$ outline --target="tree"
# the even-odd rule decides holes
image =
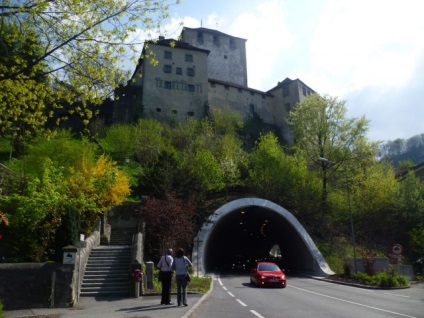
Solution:
[[[131,158],[134,157],[135,146],[134,139],[136,129],[133,125],[123,124],[116,124],[107,128],[105,137],[100,141],[103,149],[108,153],[116,160],[122,162],[127,158]]]
[[[140,220],[148,225],[146,228],[146,241],[148,241],[149,248],[151,255],[156,256],[166,249],[172,247],[181,246],[185,247],[190,245],[194,236],[195,230],[193,220],[195,212],[195,207],[192,201],[180,199],[173,193],[167,193],[164,199],[159,199],[152,197],[147,198],[141,205],[139,211]]]
[[[271,132],[261,136],[249,156],[250,162],[248,183],[255,192],[263,196],[275,201],[291,207],[295,206],[295,203],[300,203],[299,199],[304,200],[314,191],[305,191],[307,194],[303,193],[307,183],[311,184],[312,179],[307,181],[307,171],[305,161],[299,156],[292,156],[285,154],[284,150],[279,143],[277,137]]]
[[[165,0],[153,1],[134,0],[124,1],[107,0],[99,1],[87,1],[13,0],[3,0],[0,6],[0,39],[4,46],[7,59],[0,60],[0,92],[6,96],[7,103],[0,103],[0,113],[3,117],[0,126],[0,132],[4,133],[12,126],[18,114],[22,114],[22,119],[36,128],[52,115],[51,106],[73,105],[71,112],[79,113],[85,124],[92,116],[91,105],[99,105],[103,98],[113,93],[114,89],[126,76],[119,64],[130,58],[135,62],[139,55],[137,33],[141,27],[148,34],[159,28],[163,19],[167,18],[172,1]],[[32,108],[38,119],[31,119],[24,116]],[[43,77],[49,81],[40,82],[40,77]],[[1,95],[0,102],[6,98]]]
[[[345,102],[332,97],[326,96],[322,97],[317,94],[312,94],[296,106],[290,114],[289,122],[292,126],[295,140],[294,150],[302,152],[307,160],[311,163],[317,163],[317,158],[326,158],[334,163],[322,161],[318,162],[322,173],[322,204],[325,205],[327,194],[327,184],[329,175],[339,170],[341,166],[349,162],[368,162],[375,159],[376,153],[377,142],[367,142],[365,135],[368,129],[368,122],[365,117],[357,118],[345,118],[346,112]]]

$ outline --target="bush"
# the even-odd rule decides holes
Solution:
[[[351,277],[356,281],[361,284],[373,286],[386,287],[400,287],[409,286],[409,281],[402,275],[398,274],[392,270],[387,270],[389,271],[380,272],[374,275],[370,275],[366,273],[358,272]]]

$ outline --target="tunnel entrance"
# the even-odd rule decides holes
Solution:
[[[200,275],[212,272],[230,270],[242,262],[247,270],[255,260],[273,259],[281,265],[285,270],[300,272],[306,272],[319,276],[327,276],[333,273],[306,231],[293,215],[285,209],[267,200],[255,198],[245,198],[232,201],[222,206],[214,212],[199,232],[194,242],[193,257],[193,268]],[[276,245],[280,249],[281,257],[275,254]]]

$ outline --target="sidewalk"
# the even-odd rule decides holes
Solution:
[[[188,318],[191,314],[207,297],[211,290],[205,294],[188,294],[188,306],[176,306],[176,295],[172,295],[171,300],[175,305],[160,305],[160,295],[149,296],[147,295],[136,298],[98,297],[81,297],[79,302],[73,308],[44,308],[4,311],[5,318],[66,318],[70,317],[89,318],[117,318],[121,317],[130,318]]]

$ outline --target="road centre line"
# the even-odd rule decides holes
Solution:
[[[240,305],[244,306],[245,307],[248,305],[244,303],[240,300],[238,299],[235,300],[240,303]]]
[[[232,297],[235,297],[235,295],[230,292],[227,293]]]
[[[259,318],[265,318],[263,316],[258,313],[254,310],[250,310],[250,312]]]
[[[335,297],[311,291],[301,288],[290,285],[291,288],[293,288],[309,293],[317,295],[323,297],[336,300],[343,302],[349,303],[355,305],[372,309],[379,311],[385,312],[404,317],[413,318],[418,318],[416,317],[407,315],[391,311],[390,311],[376,307],[370,306],[363,304]]]
[[[227,291],[228,289],[224,286],[222,286],[223,289]]]
[[[218,281],[221,286],[223,285],[223,284],[220,277],[218,277]]]

